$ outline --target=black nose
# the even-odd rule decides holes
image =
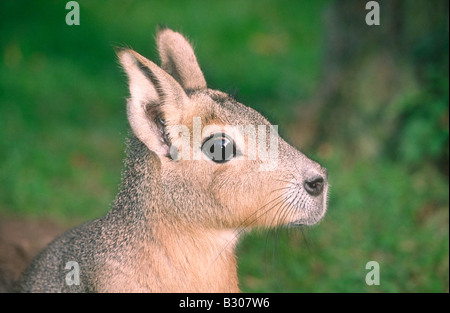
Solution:
[[[321,194],[323,190],[324,186],[324,179],[321,175],[317,175],[315,176],[310,178],[306,180],[305,179],[304,186],[305,190],[311,195],[313,196],[317,196]]]

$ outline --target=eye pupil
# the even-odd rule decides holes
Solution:
[[[215,134],[209,137],[203,142],[202,147],[203,152],[208,158],[217,163],[224,163],[230,161],[236,154],[236,149],[232,139],[225,134],[219,133],[220,134]]]

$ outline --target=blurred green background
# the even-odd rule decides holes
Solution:
[[[381,26],[365,25],[366,1],[236,1],[80,1],[80,26],[66,26],[66,1],[2,1],[0,7],[0,215],[53,219],[62,223],[96,218],[107,212],[117,191],[128,129],[124,102],[128,94],[125,76],[118,65],[113,46],[128,46],[157,61],[154,36],[158,24],[166,25],[187,35],[194,43],[198,59],[210,87],[235,94],[241,102],[258,110],[279,126],[281,134],[305,153],[328,168],[331,187],[327,217],[317,226],[303,229],[258,230],[245,237],[238,246],[240,283],[243,292],[449,292],[449,64],[448,1],[429,0],[413,1],[403,0],[379,1]],[[365,264],[372,260],[380,263],[380,286],[367,286]]]

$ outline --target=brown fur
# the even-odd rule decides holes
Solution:
[[[127,157],[120,190],[110,212],[104,217],[87,223],[66,233],[49,245],[34,261],[19,280],[18,289],[24,291],[69,291],[133,292],[239,292],[236,264],[235,245],[245,231],[257,226],[268,227],[291,224],[311,225],[319,221],[326,212],[327,178],[326,170],[311,160],[277,136],[277,168],[271,171],[263,171],[260,166],[268,160],[250,158],[250,134],[242,126],[256,129],[260,125],[266,127],[266,141],[261,141],[267,150],[270,146],[268,121],[256,111],[241,104],[223,92],[208,89],[190,44],[178,33],[165,29],[158,32],[157,41],[162,63],[161,68],[134,51],[128,49],[118,50],[118,56],[128,76],[131,96],[127,104],[127,112],[132,132],[128,145]],[[214,132],[223,132],[232,137],[242,155],[223,163],[215,163],[200,153],[201,159],[195,159],[196,147]],[[64,263],[72,260],[80,263],[81,285],[64,285]],[[192,135],[195,130],[195,119],[201,122],[200,142],[196,142],[193,135],[183,147],[180,125]],[[320,188],[315,184],[310,184],[314,190],[307,190],[306,182],[316,177],[321,179]],[[172,151],[189,152],[189,159],[173,157]]]

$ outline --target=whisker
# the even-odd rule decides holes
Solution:
[[[281,213],[288,204],[289,206],[291,202],[291,198],[293,197],[292,193],[290,194],[288,194],[286,198],[283,200],[285,200],[283,204],[279,207],[274,215],[270,224],[270,227],[273,227],[279,224],[279,218],[276,225],[275,223],[274,225],[274,221],[277,216],[279,217],[281,214]],[[280,215],[279,213],[280,211]]]
[[[296,196],[294,196],[289,199],[284,206],[282,212],[281,210],[279,215],[278,213],[277,222],[277,226],[281,226],[283,225],[285,220],[286,212],[289,212],[290,209],[295,200]]]
[[[283,193],[281,194],[275,198],[271,200],[264,205],[260,207],[260,208],[256,210],[242,222],[238,228],[239,228],[247,222],[247,220],[254,216],[256,214],[265,207],[271,203],[278,200],[279,199],[283,197],[284,197],[285,194]],[[251,225],[253,222],[249,224]]]
[[[275,179],[276,181],[283,182],[287,183],[292,184],[292,181],[290,181],[282,179]]]
[[[275,207],[280,203],[284,201],[283,199],[279,200],[276,204],[272,206],[264,212],[258,217],[254,219],[254,220],[243,227],[242,227],[248,219],[256,214],[265,207],[269,205],[271,203],[276,201],[285,195],[283,194],[282,194],[271,200],[262,206],[243,221],[235,230],[235,234],[232,239],[229,240],[223,247],[217,256],[212,263],[214,263],[220,256],[225,250],[231,242],[232,242],[240,235],[249,227],[268,212],[269,211]]]
[[[277,242],[280,230],[281,228],[282,230],[282,226],[283,220],[280,224],[280,217],[285,214],[286,211],[289,211],[289,209],[292,205],[293,202],[296,197],[291,193],[285,200],[285,201],[280,207],[274,215],[270,224],[270,228],[271,227],[275,226],[274,247],[273,246],[272,259],[272,263],[275,264],[275,258],[276,254]],[[267,250],[268,235],[269,237],[270,231],[267,232],[266,241],[266,248]],[[277,223],[278,224],[274,225],[274,221],[276,217],[277,219]],[[285,209],[288,208],[288,210]]]
[[[291,186],[288,186],[279,188],[273,190],[273,192],[276,191],[289,189],[293,188]]]
[[[286,196],[281,203],[282,203],[277,210],[272,219],[267,230],[267,233],[265,241],[265,251],[267,251],[267,248],[269,235],[271,232],[271,230],[269,230],[275,226],[274,221],[277,216],[278,216],[278,212],[283,211],[285,206],[287,205],[288,199],[289,199],[293,196],[290,194],[283,194]],[[275,241],[275,247],[276,245],[276,239]],[[266,257],[267,259],[267,256]]]
[[[309,253],[312,253],[311,244],[311,243],[307,238],[307,237],[304,232],[306,228],[302,227],[300,228],[301,232],[303,238]]]
[[[275,259],[276,253],[277,244],[279,233],[279,231],[280,227],[277,227],[276,230],[274,240],[274,244],[272,258],[272,262],[275,267],[276,257]]]
[[[299,195],[299,194],[297,191],[294,196],[293,199],[289,199],[288,208],[288,209],[283,212],[279,215],[277,224],[280,225],[285,224],[283,223],[287,220],[285,219],[291,215],[289,214],[291,211],[295,211],[296,208],[293,208],[295,203],[296,202]]]
[[[256,217],[253,221],[249,223],[246,227],[248,227],[252,225],[266,214],[271,210],[277,206],[281,203],[282,203],[286,200],[284,199],[282,199],[268,209],[261,214],[260,216]],[[282,196],[284,196],[283,194]],[[254,215],[253,213],[252,215]]]
[[[287,212],[288,212],[292,211],[293,207],[292,205],[297,196],[294,197],[294,198],[289,201],[285,201],[287,202],[283,205],[283,209],[279,212],[281,213],[279,215],[277,211],[278,218],[275,233],[274,249],[273,253],[273,257],[275,257],[276,247],[276,241],[279,235],[280,229],[282,229],[285,221],[286,219]]]

